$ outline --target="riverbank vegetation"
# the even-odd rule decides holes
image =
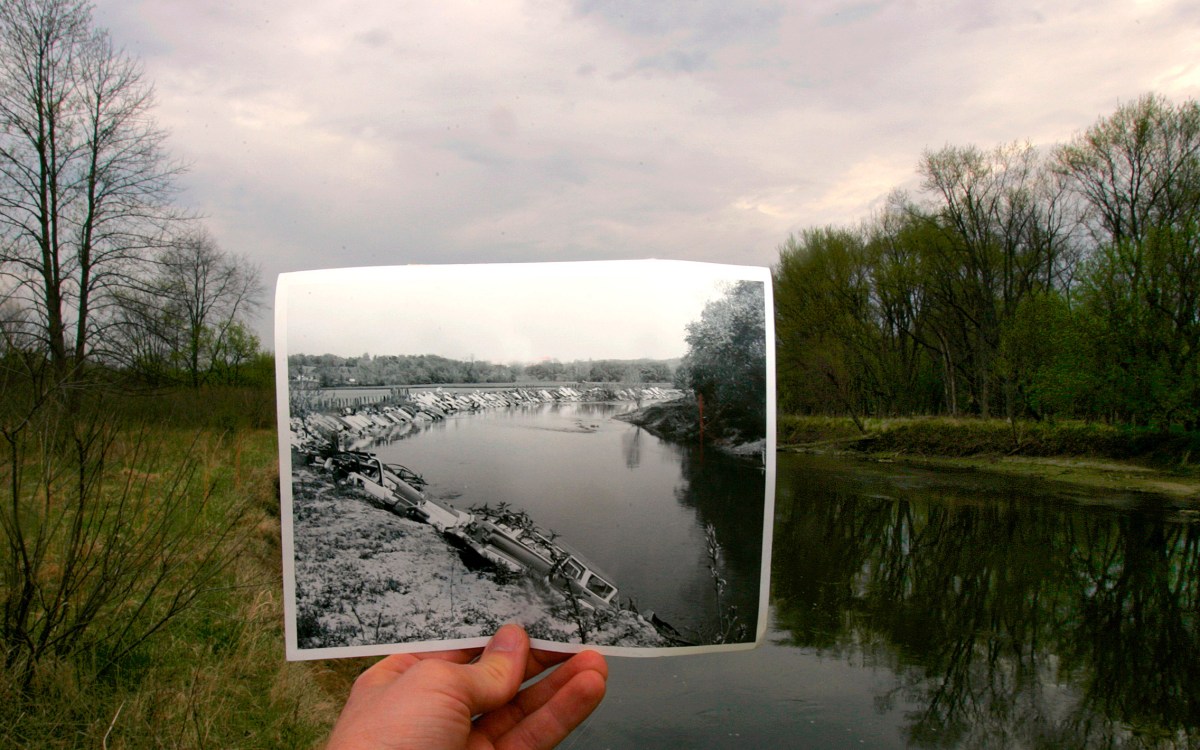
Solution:
[[[863,432],[867,418],[924,415],[1054,423],[1072,419],[1167,432],[1197,430],[1200,420],[1200,104],[1147,95],[1121,106],[1064,144],[1043,148],[1017,143],[994,147],[950,146],[924,152],[919,161],[920,193],[894,193],[879,213],[856,227],[827,227],[804,230],[783,243],[775,276],[780,410],[788,413],[849,416]],[[1011,426],[1016,443],[1040,430]],[[1076,428],[1056,433],[1071,440]]]
[[[1035,477],[1087,487],[1155,493],[1200,500],[1200,469],[1195,458],[1200,455],[1200,437],[1195,432],[1169,431],[1078,421],[1040,422],[993,419],[934,417],[865,418],[856,421],[843,417],[783,415],[778,420],[778,441],[781,451],[850,454],[876,461],[896,462],[952,470],[972,469],[1013,476]]]
[[[1054,423],[1024,421],[1015,423],[999,419],[930,417],[860,419],[858,424],[848,418],[786,415],[779,418],[777,437],[780,444],[797,448],[841,448],[858,451],[926,456],[963,457],[981,455],[1040,457],[1063,456],[1088,456],[1122,460],[1137,460],[1163,468],[1186,468],[1195,464],[1200,454],[1200,435],[1194,432],[1141,429],[1083,421],[1061,421]]]

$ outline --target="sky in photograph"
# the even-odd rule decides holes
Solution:
[[[286,332],[286,353],[355,355],[432,354],[465,361],[476,360],[500,364],[599,359],[676,358],[686,354],[686,324],[699,320],[706,303],[722,298],[734,280],[755,277],[757,269],[708,264],[660,262],[443,265],[351,269],[286,275],[287,294],[281,326]]]
[[[1064,141],[1121,105],[1151,90],[1178,101],[1200,94],[1200,5],[1194,2],[1093,0],[1086,2],[825,2],[578,0],[400,3],[382,0],[255,0],[98,0],[95,16],[119,45],[142,60],[157,95],[156,119],[170,134],[168,148],[188,166],[179,200],[203,216],[220,246],[260,264],[268,289],[279,272],[338,266],[660,258],[771,266],[788,235],[811,226],[858,223],[877,210],[894,188],[920,189],[914,168],[923,150],[948,144],[990,146],[1018,140],[1045,146]],[[269,344],[270,304],[257,327]]]

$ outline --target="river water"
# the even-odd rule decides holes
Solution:
[[[771,614],[767,643],[753,652],[645,662],[611,660],[609,698],[567,748],[687,747],[944,748],[1200,748],[1200,507],[1148,496],[1075,489],[1047,482],[1014,480],[973,472],[927,471],[844,459],[779,455]]]
[[[780,454],[778,462],[771,605],[766,643],[753,651],[661,659],[610,659],[609,697],[563,748],[777,748],[1030,747],[1200,748],[1200,506],[1147,495],[1098,491],[974,472],[934,471],[848,459]],[[756,469],[662,442],[639,429],[610,419],[612,405],[549,405],[529,411],[496,411],[448,421],[378,450],[421,471],[461,503],[539,497],[534,516],[599,562],[643,606],[702,630],[712,605],[702,526],[712,522],[729,548],[724,572],[743,603],[755,566],[751,529],[757,528],[750,510],[734,501],[762,477]],[[644,503],[634,474],[671,502]],[[575,515],[581,501],[602,512]],[[626,550],[650,548],[653,555],[635,558]]]

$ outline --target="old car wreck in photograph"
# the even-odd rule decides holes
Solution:
[[[390,510],[433,526],[453,545],[462,551],[464,560],[475,567],[493,566],[549,583],[554,589],[583,605],[593,607],[617,607],[617,587],[589,561],[556,538],[555,534],[536,525],[525,512],[509,509],[506,505],[476,507],[467,512],[429,497],[419,489],[425,487],[425,480],[407,467],[383,462],[373,453],[362,451],[342,451],[328,456],[325,461],[327,467],[363,489]]]

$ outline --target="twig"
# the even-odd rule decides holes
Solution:
[[[102,739],[102,749],[107,750],[108,746],[107,741],[113,730],[116,722],[125,704],[123,700],[114,715]]]

